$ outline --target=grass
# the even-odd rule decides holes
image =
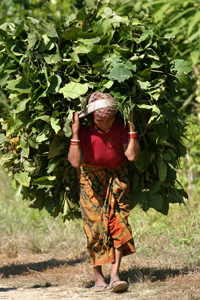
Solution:
[[[57,217],[56,219],[52,218],[45,210],[40,211],[36,209],[29,208],[29,203],[25,201],[17,201],[14,196],[14,193],[11,188],[11,183],[4,171],[0,168],[0,231],[1,235],[0,246],[0,254],[4,254],[10,257],[15,257],[19,254],[36,253],[43,253],[56,252],[58,251],[67,255],[72,252],[74,256],[78,252],[77,248],[82,251],[80,245],[77,246],[78,242],[77,239],[84,245],[83,231],[80,220],[73,222],[69,222],[63,223],[61,216]]]
[[[188,211],[185,207],[179,207],[179,205],[173,204],[167,217],[153,211],[148,212],[146,215],[139,211],[139,209],[131,211],[131,220],[132,228],[134,228],[134,233],[135,239],[138,244],[138,253],[144,254],[146,258],[158,260],[160,259],[168,265],[177,262],[183,267],[200,266],[200,221],[199,204],[196,209],[188,207]]]
[[[72,221],[63,223],[61,215],[54,219],[44,210],[40,211],[29,208],[27,201],[16,201],[14,194],[11,188],[11,182],[4,171],[0,168],[0,201],[0,230],[1,234],[0,247],[0,254],[4,254],[8,257],[17,257],[17,255],[32,253],[54,253],[70,257],[77,258],[88,257],[86,249],[86,240],[82,226],[81,220]],[[188,207],[188,209],[175,204],[171,205],[169,215],[165,216],[152,210],[145,214],[139,207],[132,210],[129,221],[132,227],[137,249],[137,255],[142,256],[147,261],[151,261],[165,265],[170,265],[176,263],[183,267],[194,267],[200,265],[200,221],[199,204],[195,204],[195,210],[193,202],[193,208]]]
[[[12,297],[19,295],[18,299],[26,298],[21,289],[17,290],[18,287],[42,287],[50,286],[49,292],[45,289],[41,290],[42,295],[47,292],[46,300],[54,299],[55,293],[61,295],[68,289],[70,299],[76,296],[85,299],[121,299],[121,295],[87,295],[86,287],[93,285],[93,274],[88,253],[86,249],[86,240],[81,220],[72,221],[63,223],[61,215],[54,219],[44,210],[40,211],[28,207],[29,203],[25,201],[16,201],[11,186],[11,180],[1,168],[0,170],[0,255],[1,259],[0,270],[2,291],[9,286],[7,293]],[[178,299],[185,300],[199,300],[200,289],[199,278],[200,254],[200,206],[198,201],[193,201],[192,206],[187,209],[174,204],[170,207],[169,215],[165,216],[152,210],[145,214],[139,207],[131,211],[129,221],[132,227],[137,253],[126,257],[122,260],[121,273],[121,278],[130,282],[130,290],[125,299],[164,300]],[[104,265],[103,270],[107,281],[109,281],[110,265]],[[36,294],[36,289],[29,289],[32,298],[38,299],[44,296]]]

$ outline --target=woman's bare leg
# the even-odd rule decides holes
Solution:
[[[124,251],[120,248],[115,248],[115,262],[112,263],[111,274],[111,283],[116,280],[120,280],[119,275],[119,271],[122,255],[122,251]]]
[[[123,250],[120,248],[115,248],[115,262],[112,263],[111,272],[110,284],[112,284],[113,281],[117,281],[120,280],[119,273],[120,266],[121,262],[122,254]],[[105,280],[103,275],[102,272],[102,267],[100,266],[95,266],[97,267],[93,267],[94,273],[94,277],[95,285],[98,286],[106,286]]]
[[[129,286],[127,282],[125,281],[121,281],[119,275],[119,270],[122,256],[122,252],[123,252],[122,248],[115,248],[115,261],[116,262],[112,263],[111,274],[110,283],[107,289],[112,290],[112,292],[123,292],[127,290]]]
[[[105,280],[103,275],[102,272],[102,267],[100,266],[95,266],[97,267],[93,267],[94,272],[94,276],[95,286],[106,286]]]

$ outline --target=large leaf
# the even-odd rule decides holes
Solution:
[[[14,177],[16,180],[18,182],[22,185],[28,187],[29,187],[30,183],[31,177],[27,176],[30,174],[27,172],[22,172],[20,173],[15,173]]]
[[[17,78],[19,79],[9,81],[7,85],[7,88],[12,91],[16,91],[24,93],[29,93],[31,91],[31,87],[27,81],[24,78],[20,77],[22,78]]]
[[[59,137],[55,137],[53,141],[51,143],[49,147],[49,151],[48,158],[53,158],[60,155],[60,154],[64,154],[66,151],[66,143]]]
[[[167,164],[163,161],[161,162],[160,162],[157,164],[159,177],[160,181],[162,182],[166,179],[167,173]]]
[[[54,187],[56,176],[44,176],[42,177],[41,177],[37,179],[36,179],[32,182],[37,185],[38,185],[38,188],[50,188]]]
[[[158,106],[154,105],[152,107],[152,113],[150,118],[148,122],[148,125],[152,123],[155,119],[157,119],[160,114],[160,110]]]
[[[62,80],[62,78],[58,75],[54,75],[56,76],[49,77],[48,79],[50,83],[50,85],[48,89],[48,93],[55,93],[59,91]]]
[[[25,110],[26,109],[26,105],[29,100],[30,102],[30,98],[26,99],[21,101],[20,102],[16,109],[16,112],[21,112]]]
[[[59,93],[63,93],[63,94],[65,98],[69,98],[73,99],[77,98],[82,95],[83,95],[88,91],[88,87],[87,84],[76,83],[74,82],[70,82],[70,83],[65,85],[64,87],[59,90]]]
[[[137,169],[141,171],[141,172],[145,172],[145,171],[148,167],[150,163],[150,157],[149,152],[145,151],[142,151],[139,155],[138,159],[134,162],[135,165]]]
[[[150,191],[151,194],[157,193],[159,191],[161,184],[161,182],[160,181],[156,181],[153,186],[151,190]]]
[[[171,68],[173,72],[174,70],[179,73],[183,73],[187,74],[187,73],[191,72],[192,68],[191,63],[189,62],[187,62],[181,59],[178,59],[174,60],[171,62],[172,66]]]
[[[61,57],[59,54],[60,53],[52,54],[44,53],[42,54],[47,64],[55,64],[61,61],[62,58]]]
[[[108,75],[108,78],[116,80],[119,82],[122,82],[126,80],[132,76],[132,72],[129,69],[122,66],[118,66],[114,67]]]
[[[143,81],[137,80],[138,85],[141,89],[142,90],[146,90],[151,86],[150,82],[146,81]]]
[[[149,199],[149,203],[150,207],[151,207],[158,211],[161,211],[163,206],[163,199],[162,195],[158,194],[154,194],[150,196]]]
[[[59,126],[60,120],[55,118],[56,117],[51,117],[50,121],[51,125],[55,132],[56,133],[61,129],[60,124]]]
[[[36,138],[36,142],[39,143],[40,143],[48,139],[48,137],[45,133],[45,132],[42,131]]]

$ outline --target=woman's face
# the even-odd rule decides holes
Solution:
[[[112,128],[112,125],[115,120],[115,116],[109,117],[104,117],[102,118],[95,115],[94,116],[94,122],[99,129],[105,131],[107,131],[111,126]]]

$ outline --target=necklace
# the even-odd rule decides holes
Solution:
[[[95,124],[94,126],[97,132],[101,134],[105,134],[109,132],[111,128],[110,126],[107,131],[100,130]]]

